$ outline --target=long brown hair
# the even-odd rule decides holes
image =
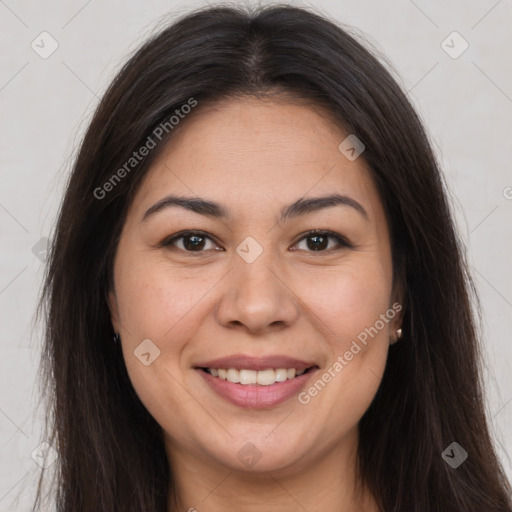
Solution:
[[[162,430],[138,398],[130,382],[119,346],[112,342],[113,333],[106,296],[112,283],[113,259],[126,214],[139,183],[173,132],[165,132],[157,147],[108,188],[104,186],[161,124],[192,98],[200,104],[239,95],[266,96],[270,91],[290,95],[327,109],[339,125],[365,143],[364,157],[381,197],[390,224],[394,271],[404,288],[403,340],[390,347],[386,369],[378,393],[359,424],[358,468],[363,482],[370,488],[384,512],[511,512],[511,490],[492,445],[485,413],[478,338],[472,302],[474,289],[453,223],[440,170],[417,114],[389,72],[347,29],[310,10],[286,5],[252,9],[217,6],[190,12],[152,37],[124,65],[101,100],[78,152],[54,232],[39,313],[47,321],[40,370],[48,409],[47,440],[59,453],[54,492],[58,512],[164,512],[175,493],[173,475],[164,451]],[[470,454],[456,470],[443,461],[442,453],[454,440]],[[42,499],[41,480],[34,511]]]

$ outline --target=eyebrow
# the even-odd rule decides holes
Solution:
[[[362,215],[366,220],[370,220],[368,214],[362,205],[357,201],[349,196],[338,194],[333,194],[328,196],[309,198],[301,198],[293,203],[282,208],[280,215],[280,222],[299,216],[305,215],[309,213],[336,206],[344,206],[352,208]],[[144,221],[153,215],[169,207],[180,207],[202,215],[214,218],[226,219],[230,218],[229,210],[224,206],[218,203],[197,197],[188,197],[172,195],[168,195],[151,206],[143,215],[142,221]]]

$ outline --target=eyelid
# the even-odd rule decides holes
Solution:
[[[198,235],[210,240],[220,247],[220,245],[214,237],[208,233],[201,230],[191,230],[184,230],[176,233],[165,238],[160,242],[159,246],[164,247],[171,247],[177,249],[173,244],[177,241],[188,236],[194,235]],[[186,251],[179,249],[183,252],[190,254],[201,254],[205,250],[199,251]]]
[[[323,235],[335,239],[338,244],[338,247],[320,251],[307,251],[305,252],[318,253],[329,253],[333,250],[341,248],[353,248],[353,246],[349,240],[339,233],[324,229],[314,229],[305,231],[297,236],[293,246],[297,245],[301,241],[306,238],[318,235]],[[172,245],[178,240],[191,235],[199,235],[210,240],[219,246],[221,246],[214,237],[208,233],[201,230],[190,230],[181,231],[167,237],[159,244],[162,247],[172,247],[177,249],[178,248]],[[205,250],[195,251],[187,251],[180,249],[180,251],[190,254],[198,255],[205,252]]]
[[[341,248],[353,248],[353,244],[344,236],[336,232],[330,230],[324,229],[314,229],[301,233],[297,238],[293,245],[297,245],[301,241],[306,238],[318,235],[324,235],[331,238],[335,239],[338,244],[338,247],[332,248],[327,250],[319,251],[305,251],[313,254],[317,253],[329,253],[334,250]]]

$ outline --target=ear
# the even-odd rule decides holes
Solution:
[[[405,308],[405,288],[402,279],[397,279],[394,285],[391,300],[390,309],[396,313],[389,323],[390,329],[390,344],[392,345],[399,341],[400,337],[397,331],[402,328],[403,319]]]
[[[109,307],[112,325],[115,333],[119,333],[120,331],[119,312],[119,308],[117,298],[115,292],[112,288],[108,293],[107,300],[108,307]]]

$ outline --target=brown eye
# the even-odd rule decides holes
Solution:
[[[188,252],[204,252],[204,251],[218,248],[217,244],[208,236],[202,232],[194,231],[188,231],[179,233],[163,241],[161,245],[165,247],[173,247]],[[208,241],[210,245],[208,248]]]
[[[309,252],[327,252],[326,249],[335,249],[345,247],[351,247],[347,240],[340,235],[329,231],[314,231],[307,233],[304,237],[299,240],[299,243],[306,239],[306,248],[302,250],[306,250]],[[329,245],[329,240],[334,240],[335,243],[334,247]]]

